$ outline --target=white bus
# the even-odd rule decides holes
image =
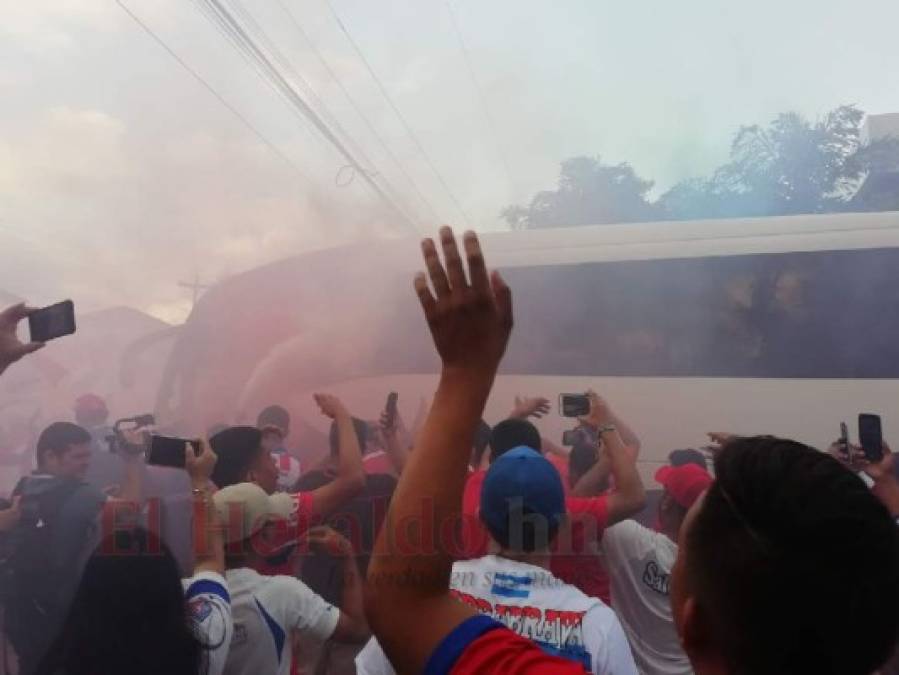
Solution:
[[[777,434],[824,448],[837,437],[841,420],[854,430],[858,412],[882,414],[886,439],[899,425],[899,212],[593,226],[486,234],[482,238],[489,264],[502,270],[514,293],[516,326],[484,418],[491,423],[504,418],[516,394],[546,396],[555,402],[560,393],[597,389],[638,431],[644,441],[640,467],[648,476],[673,448],[704,446],[706,431]],[[202,423],[254,419],[260,407],[276,401],[286,405],[301,424],[323,429],[311,402],[311,392],[324,388],[343,396],[357,415],[374,418],[388,392],[397,391],[407,421],[434,390],[437,361],[410,285],[413,272],[421,268],[418,241],[396,240],[306,254],[240,275],[213,289],[196,309],[177,342],[160,398],[160,406]],[[554,412],[539,423],[544,434],[558,441],[571,423]]]

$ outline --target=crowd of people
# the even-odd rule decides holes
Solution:
[[[33,442],[34,471],[22,477],[0,510],[0,584],[5,672],[32,675],[361,673],[572,673],[664,675],[868,675],[889,672],[899,636],[899,482],[888,445],[876,463],[852,446],[836,445],[825,452],[774,436],[738,437],[717,433],[709,450],[676,449],[653,477],[661,489],[647,489],[637,468],[641,449],[637,428],[614,412],[611,395],[588,392],[589,411],[577,419],[570,446],[562,447],[541,435],[538,425],[551,406],[545,397],[515,399],[508,418],[488,425],[483,412],[513,327],[512,291],[496,272],[490,273],[473,232],[459,242],[448,227],[421,245],[426,269],[413,283],[442,366],[430,410],[411,430],[389,404],[375,424],[356,417],[334,395],[317,394],[314,401],[331,423],[329,456],[305,468],[288,448],[291,415],[277,404],[260,411],[256,426],[217,426],[196,442],[184,442],[183,469],[169,469],[166,500],[152,498],[145,458],[153,421],[143,418],[126,431],[105,427],[108,412],[101,398],[86,394],[75,403],[76,420],[51,423]],[[45,345],[20,341],[16,328],[31,310],[20,304],[0,313],[0,372]]]

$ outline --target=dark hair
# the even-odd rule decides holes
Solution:
[[[481,463],[484,453],[487,448],[490,441],[491,428],[483,419],[479,422],[475,431],[471,461],[471,465],[477,468]]]
[[[598,449],[596,443],[588,442],[585,438],[577,442],[572,448],[569,454],[568,462],[569,470],[569,482],[572,487],[577,481],[581,477],[598,461]]]
[[[504,549],[522,553],[528,553],[538,550],[544,549],[552,544],[558,533],[560,523],[552,520],[523,506],[513,506],[511,504],[501,529],[492,527],[485,519],[481,521],[495,541]]]
[[[832,457],[796,442],[770,437],[740,438],[729,443],[714,460],[716,478],[686,535],[687,581],[733,674],[782,675],[797,673],[869,675],[890,656],[899,634],[899,532],[891,516],[859,478]]]
[[[360,450],[364,455],[366,447],[369,430],[369,426],[367,422],[358,418],[353,417],[352,420],[355,432],[359,443]],[[339,451],[339,435],[336,421],[332,421],[330,428],[329,435],[330,452],[332,457],[338,455]]]
[[[92,438],[89,432],[79,425],[69,422],[56,422],[51,424],[42,431],[38,439],[36,447],[36,457],[38,466],[42,466],[44,457],[47,452],[64,453],[73,445],[90,443]]]
[[[289,430],[290,422],[290,416],[287,410],[281,406],[277,405],[270,405],[262,410],[257,417],[257,427],[261,428],[270,425],[277,426],[285,432]]]
[[[176,561],[165,544],[154,535],[141,528],[117,531],[106,537],[88,560],[65,623],[58,637],[37,672],[41,675],[63,672],[67,675],[90,675],[120,673],[147,675],[162,673],[177,675],[197,675],[202,664],[202,647],[191,626]]]
[[[669,464],[674,467],[678,467],[688,464],[695,464],[708,472],[708,461],[701,451],[689,448],[690,449],[677,449],[670,452],[668,456]]]
[[[210,446],[217,456],[211,479],[216,486],[221,488],[246,481],[246,476],[251,467],[258,457],[261,450],[262,435],[258,428],[246,426],[236,426],[225,429],[214,436],[210,439]]]
[[[542,453],[540,434],[536,427],[528,421],[520,418],[511,418],[500,422],[492,429],[489,442],[491,450],[490,459],[491,463],[506,452],[520,446],[528,447]]]

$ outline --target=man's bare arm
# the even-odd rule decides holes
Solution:
[[[421,672],[432,652],[449,632],[475,612],[452,599],[448,591],[453,556],[441,536],[399,550],[392,536],[403,523],[434,519],[429,530],[439,535],[444,524],[458,519],[472,441],[512,327],[511,291],[497,274],[489,278],[476,236],[468,232],[464,240],[471,280],[468,284],[452,230],[443,227],[440,234],[447,268],[442,267],[433,240],[423,242],[423,253],[436,298],[423,275],[416,276],[415,286],[443,366],[433,404],[397,487],[369,567],[366,606],[370,625],[398,672]]]
[[[315,399],[324,414],[336,422],[338,434],[338,459],[337,474],[333,481],[312,491],[314,513],[319,516],[327,516],[360,493],[365,488],[365,479],[359,442],[355,432],[352,417],[346,408],[338,398],[327,394],[316,394]]]

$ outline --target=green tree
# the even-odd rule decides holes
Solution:
[[[661,197],[658,204],[671,219],[758,216],[837,212],[852,208],[854,198],[867,178],[898,159],[897,148],[889,142],[879,141],[863,146],[859,138],[864,112],[853,106],[840,106],[813,122],[796,113],[781,113],[766,127],[755,125],[741,127],[733,140],[729,162],[718,169],[707,179],[691,179],[677,184]],[[871,205],[882,203],[884,195],[880,192],[870,197]]]
[[[528,206],[514,205],[505,208],[500,214],[513,229],[541,228],[644,221],[657,219],[660,213],[659,209],[646,198],[654,183],[640,178],[629,164],[608,165],[603,163],[599,157],[581,157],[570,158],[562,163],[557,190],[538,192]]]

